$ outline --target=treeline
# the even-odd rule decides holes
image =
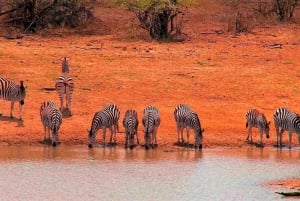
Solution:
[[[4,16],[4,23],[21,29],[26,32],[36,32],[42,29],[49,28],[54,28],[63,26],[67,27],[74,28],[82,24],[88,23],[90,19],[93,19],[93,14],[91,10],[92,6],[102,6],[98,3],[102,0],[7,0],[5,4],[2,0],[0,6],[0,16]],[[201,0],[110,0],[110,2],[127,8],[135,14],[140,27],[148,31],[151,38],[161,41],[166,40],[171,40],[180,38],[184,32],[185,26],[184,16],[185,14],[183,8],[192,4],[201,7]],[[224,5],[230,8],[230,12],[231,18],[227,21],[230,21],[228,31],[232,31],[236,33],[245,32],[249,31],[251,21],[259,15],[266,20],[271,16],[275,16],[280,21],[288,21],[294,17],[294,12],[300,0],[218,0]]]

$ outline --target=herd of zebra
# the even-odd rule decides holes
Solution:
[[[58,132],[61,125],[63,117],[62,112],[64,108],[63,103],[64,95],[66,98],[66,108],[72,116],[71,104],[72,102],[72,96],[74,89],[74,83],[72,78],[69,74],[69,59],[66,57],[62,57],[62,75],[57,78],[55,88],[58,94],[60,102],[60,108],[51,100],[42,103],[40,109],[40,116],[44,129],[44,141],[51,141],[52,146],[56,146],[58,141]],[[197,113],[190,109],[189,105],[183,104],[178,104],[174,110],[174,117],[177,127],[178,143],[189,145],[189,129],[194,129],[194,146],[197,150],[202,148],[202,141],[204,129],[201,127],[200,120]],[[90,130],[88,130],[88,147],[92,149],[99,128],[103,130],[103,145],[106,146],[106,129],[109,128],[111,133],[109,143],[116,143],[116,134],[119,130],[118,122],[120,115],[120,109],[114,104],[108,104],[102,109],[94,114]],[[291,148],[292,134],[295,131],[298,137],[298,141],[300,144],[300,116],[285,107],[281,107],[276,109],[273,116],[276,132],[276,143],[277,147],[282,147],[282,136],[284,131],[288,131],[289,141],[289,148]],[[11,102],[10,117],[13,118],[14,102],[19,102],[20,120],[23,120],[23,106],[25,102],[26,88],[22,80],[19,84],[5,78],[0,77],[0,98]],[[155,106],[147,106],[143,112],[142,123],[144,127],[144,135],[145,149],[154,148],[157,144],[157,131],[161,121],[159,111]],[[252,142],[252,127],[258,128],[260,135],[260,143],[263,147],[263,132],[269,139],[269,129],[270,121],[268,122],[264,114],[255,109],[251,109],[246,112],[246,128],[248,128],[248,135],[246,140]],[[122,123],[125,129],[125,148],[129,147],[132,149],[135,145],[135,139],[139,143],[137,132],[139,123],[136,109],[125,111],[125,116]],[[184,141],[183,132],[186,128],[186,142]]]

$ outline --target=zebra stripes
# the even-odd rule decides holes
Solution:
[[[281,107],[276,110],[275,111],[273,117],[274,117],[274,121],[276,132],[276,143],[277,147],[281,147],[282,145],[282,133],[283,135],[284,131],[288,131],[289,143],[289,148],[291,148],[292,134],[295,131],[298,137],[298,141],[300,144],[300,116],[297,114],[284,107]]]
[[[138,122],[137,112],[134,110],[128,110],[125,112],[125,116],[123,120],[123,125],[125,129],[126,136],[125,137],[125,148],[129,147],[128,146],[128,141],[130,149],[132,149],[134,146],[134,136],[136,135],[137,140],[137,144],[139,144],[139,141],[137,132],[139,121]]]
[[[189,128],[192,128],[194,131],[194,137],[195,141],[194,144],[195,148],[197,148],[201,149],[202,147],[202,138],[203,138],[202,134],[205,130],[201,128],[200,120],[197,114],[189,108],[189,106],[185,104],[180,104],[175,107],[174,114],[175,121],[177,126],[178,142],[180,143],[184,143],[183,134],[183,129],[186,128],[187,134],[187,145],[189,145]]]
[[[151,144],[152,149],[155,145],[157,145],[157,136],[156,138],[158,128],[160,124],[160,117],[159,112],[157,108],[152,106],[147,106],[144,110],[144,115],[142,121],[144,128],[144,129],[145,148],[148,149],[149,149]]]
[[[50,130],[52,133],[52,139],[51,137],[52,145],[55,146],[56,146],[58,139],[58,132],[60,127],[62,123],[62,114],[54,102],[50,101],[45,101],[47,102],[43,102],[40,108],[40,113],[41,121],[44,127],[44,133],[45,131],[44,137],[44,141],[47,140],[49,139],[50,141]],[[48,135],[48,139],[47,138],[47,133]]]
[[[11,101],[11,104],[10,117],[13,118],[13,116],[14,102],[18,101],[19,103],[19,108],[20,120],[24,119],[23,118],[23,107],[25,99],[26,93],[25,87],[24,86],[23,81],[20,81],[20,84],[18,84],[12,81],[5,78],[0,77],[0,98],[5,99],[3,100]]]
[[[89,138],[89,143],[88,147],[91,148],[93,147],[93,144],[95,140],[97,132],[99,129],[103,129],[103,144],[105,147],[106,139],[106,128],[109,128],[111,132],[110,140],[110,144],[112,142],[112,138],[114,138],[114,142],[116,143],[116,133],[118,130],[118,122],[120,114],[120,111],[118,107],[114,104],[110,104],[106,106],[101,110],[95,113],[95,114],[92,121],[91,128],[89,131],[88,140]]]
[[[63,57],[62,60],[62,71],[63,75],[59,76],[56,81],[55,87],[59,97],[60,103],[60,108],[62,112],[63,110],[63,103],[64,95],[66,95],[66,109],[69,110],[71,116],[72,114],[71,104],[72,102],[72,97],[74,89],[74,83],[73,79],[69,74],[69,59],[65,57]]]
[[[269,139],[269,129],[270,121],[268,122],[264,114],[260,112],[256,109],[251,109],[246,112],[246,128],[248,128],[248,135],[246,140],[249,141],[249,137],[250,137],[250,141],[252,144],[252,129],[253,127],[258,128],[260,135],[260,145],[263,146],[263,133],[265,133],[267,139],[268,137]]]

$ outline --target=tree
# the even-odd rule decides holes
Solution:
[[[293,14],[296,6],[298,5],[299,1],[300,0],[274,0],[275,8],[280,21],[284,21],[289,19],[293,17]]]
[[[176,32],[175,25],[176,27],[174,20],[180,12],[178,8],[177,1],[178,0],[152,0],[150,5],[144,9],[143,10],[139,10],[136,14],[140,23],[140,26],[145,29],[148,30],[151,37],[152,38],[156,40],[163,40],[170,39],[170,37]]]

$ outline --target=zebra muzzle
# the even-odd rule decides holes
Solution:
[[[22,105],[24,105],[24,100],[21,100],[20,103]]]

